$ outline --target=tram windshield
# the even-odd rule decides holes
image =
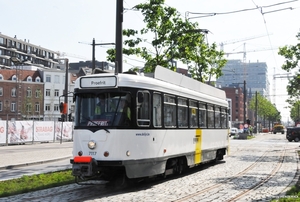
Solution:
[[[129,126],[131,121],[131,101],[129,93],[117,93],[84,93],[76,95],[75,120],[75,126],[86,126],[97,127],[120,126]]]

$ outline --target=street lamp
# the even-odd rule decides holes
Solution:
[[[19,66],[23,64],[23,62],[18,58],[14,56],[10,58],[12,62],[13,62],[16,67],[16,120],[18,120],[19,102],[19,96],[20,96],[19,92],[19,88],[18,84],[19,78],[18,69],[17,65],[19,65]],[[20,68],[19,69],[20,71]]]

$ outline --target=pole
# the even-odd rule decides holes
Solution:
[[[95,40],[93,37],[92,46],[92,72],[94,72],[95,68]]]
[[[65,116],[65,120],[67,123],[68,119],[67,121],[68,117],[67,118],[68,110],[68,62],[69,64],[67,57],[65,60],[66,69],[65,82],[65,88],[64,97],[65,95],[64,100],[65,105],[66,103],[67,109]]]
[[[123,44],[122,36],[122,32],[123,12],[123,0],[116,0],[116,61],[118,68],[118,73],[122,73],[123,71],[123,66],[122,68],[123,61],[122,56],[123,52],[122,47],[123,49],[122,42]]]
[[[258,132],[258,95],[256,90],[255,97],[255,119],[256,123],[255,121],[256,131],[256,135]]]
[[[247,97],[246,92],[246,82],[244,79],[244,123],[246,123],[246,95]]]

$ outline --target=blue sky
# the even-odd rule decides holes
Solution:
[[[189,21],[200,23],[198,28],[207,29],[211,32],[206,36],[209,43],[231,43],[224,45],[224,52],[243,52],[245,42],[246,53],[246,61],[255,62],[255,61],[266,62],[269,68],[271,87],[275,86],[276,92],[285,93],[285,87],[286,79],[276,79],[276,84],[273,83],[273,75],[281,73],[282,57],[277,55],[278,47],[297,43],[296,35],[299,31],[300,7],[300,1],[256,0],[231,0],[227,1],[221,0],[166,0],[166,5],[175,7],[184,19],[187,13],[219,13],[212,17],[193,18]],[[0,0],[1,6],[0,16],[1,20],[0,33],[13,37],[16,35],[18,39],[27,40],[31,43],[56,51],[65,52],[72,62],[91,59],[92,51],[91,43],[93,38],[99,43],[115,43],[115,34],[116,0],[53,0],[49,1],[31,0]],[[131,28],[139,30],[144,27],[143,16],[138,12],[130,9],[137,4],[146,2],[142,0],[124,0],[124,8],[125,8],[123,28]],[[124,56],[124,70],[132,67],[132,65],[143,66],[141,59]],[[96,46],[96,60],[105,61],[107,47]],[[279,108],[283,108],[286,104],[278,99],[283,96],[272,96]],[[243,53],[229,55],[226,59],[238,59],[243,60]],[[200,17],[201,15],[188,14],[188,17]],[[249,11],[234,12],[247,9]],[[243,40],[248,38],[254,38],[251,40]],[[274,49],[266,51],[261,50]]]

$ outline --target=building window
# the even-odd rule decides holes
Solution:
[[[59,90],[57,89],[55,89],[55,95],[53,96],[58,97],[59,97]]]
[[[38,77],[34,80],[37,82],[41,82],[41,81],[40,77]]]
[[[35,103],[35,112],[40,112],[40,103]]]
[[[46,89],[46,96],[50,96],[50,89]]]
[[[32,93],[31,89],[27,89],[27,97],[32,97]]]
[[[60,83],[59,80],[60,76],[59,78],[59,75],[55,75],[55,76],[54,80],[55,78],[54,83]]]
[[[56,104],[54,106],[54,111],[59,111],[59,106],[60,105]]]
[[[0,102],[0,111],[4,110],[3,109],[3,105],[1,100]]]
[[[35,92],[35,97],[37,98],[41,98],[41,90],[39,89],[38,88]]]
[[[13,102],[11,104],[11,111],[14,112],[16,111],[16,104],[17,103]]]
[[[31,103],[27,103],[26,107],[26,111],[29,112],[33,111],[32,110],[32,106]]]
[[[15,75],[12,76],[12,81],[17,81],[17,76]]]
[[[3,80],[3,75],[2,74],[0,74],[0,80]],[[1,53],[1,52],[0,52]],[[1,55],[1,54],[0,54]]]
[[[46,82],[51,83],[51,75],[46,75]]]
[[[3,96],[3,87],[0,87],[0,96]]]
[[[12,97],[16,97],[16,88],[13,88],[11,91],[11,95]]]
[[[45,109],[45,111],[50,111],[50,104],[46,104]]]
[[[27,82],[32,82],[32,77],[30,76],[27,77]]]

